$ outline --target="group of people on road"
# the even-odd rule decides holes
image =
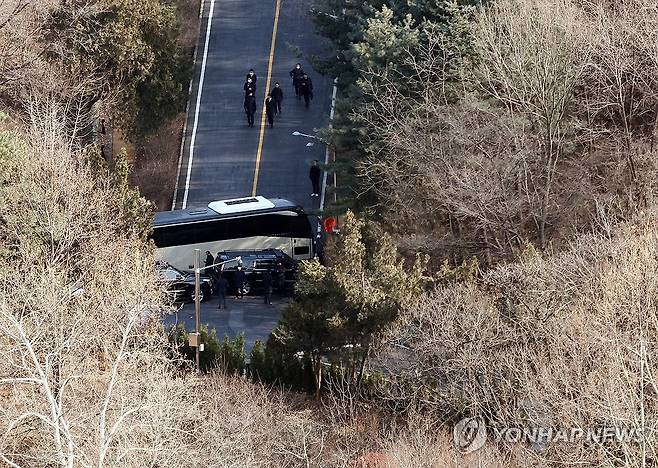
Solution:
[[[280,291],[284,291],[285,287],[285,269],[282,263],[278,262],[274,270],[268,269],[263,275],[264,297],[264,304],[272,305],[272,295],[275,287]],[[218,309],[226,308],[226,297],[230,285],[224,273],[222,266],[216,266],[209,271],[213,281],[214,290],[217,295],[219,300]],[[238,265],[233,277],[236,288],[235,295],[236,299],[243,299],[245,294],[245,285],[247,281],[246,275],[241,265]],[[206,257],[204,261],[204,267],[207,268],[215,264],[216,260],[220,258],[220,252],[214,258],[210,251],[205,251]]]
[[[292,80],[292,84],[295,90],[295,94],[299,100],[303,97],[305,103],[305,107],[308,108],[313,97],[313,85],[311,79],[298,62],[289,74]],[[254,70],[250,69],[246,76],[246,80],[243,86],[245,95],[244,102],[244,108],[247,118],[247,123],[249,127],[254,127],[257,108],[256,100],[257,76]],[[282,113],[283,91],[279,82],[275,82],[273,87],[267,95],[265,101],[265,111],[270,128],[274,127],[274,118]]]
[[[304,99],[305,107],[308,108],[313,97],[313,87],[312,80],[304,70],[299,62],[289,73],[295,92],[297,99]],[[243,87],[245,93],[244,108],[247,118],[248,127],[254,127],[257,108],[256,101],[256,93],[258,77],[253,69],[250,69],[246,76],[246,80]],[[282,103],[284,96],[283,91],[279,82],[275,82],[273,87],[266,97],[265,102],[265,112],[270,128],[274,127],[274,118],[282,113]],[[312,185],[312,190],[311,197],[320,197],[320,186],[321,170],[316,159],[311,166],[309,175]]]
[[[305,103],[305,107],[308,108],[311,100],[313,99],[313,86],[312,81],[307,73],[302,68],[300,63],[297,63],[293,69],[289,72],[295,92],[297,98],[299,99],[303,96]]]
[[[246,76],[246,80],[243,86],[245,94],[244,105],[244,109],[247,116],[247,122],[249,127],[254,127],[254,117],[257,109],[256,100],[256,90],[257,76],[254,70],[250,69]]]

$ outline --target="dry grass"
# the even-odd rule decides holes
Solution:
[[[357,167],[362,188],[374,194],[379,202],[377,209],[400,236],[407,249],[433,252],[442,259],[459,260],[475,255],[487,266],[510,259],[528,240],[546,251],[559,247],[576,232],[589,231],[601,209],[626,220],[650,205],[658,190],[656,179],[655,139],[658,134],[658,92],[656,42],[658,6],[637,0],[612,5],[608,1],[498,0],[480,11],[471,26],[477,58],[465,66],[457,84],[445,79],[442,52],[452,46],[441,33],[428,33],[426,43],[406,51],[407,76],[388,79],[366,71],[360,85],[368,97],[368,104],[354,111],[366,124],[374,148]],[[442,84],[460,92],[442,93]],[[434,77],[435,86],[425,86],[427,77]],[[410,98],[408,89],[420,90]]]
[[[186,113],[181,113],[173,120],[164,125],[156,133],[137,142],[135,148],[133,167],[130,178],[132,183],[139,188],[142,195],[155,204],[157,211],[170,210],[177,173],[182,131],[186,117]]]

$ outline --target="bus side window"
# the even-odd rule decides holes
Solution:
[[[217,221],[212,221],[198,224],[194,226],[194,243],[205,243],[230,238],[230,233],[228,238],[225,227],[226,221],[219,220]]]

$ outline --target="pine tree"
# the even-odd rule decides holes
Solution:
[[[300,270],[300,277],[296,286],[297,300],[286,309],[273,336],[288,349],[290,356],[301,352],[312,364],[316,397],[321,391],[323,362],[339,360],[346,365],[347,374],[354,385],[360,384],[368,358],[379,334],[394,321],[400,310],[420,295],[425,279],[423,275],[426,259],[418,257],[408,272],[390,237],[356,217],[352,212],[348,210],[342,231],[329,256],[328,267],[316,261],[304,262]]]

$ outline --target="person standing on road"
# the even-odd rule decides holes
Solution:
[[[244,287],[246,280],[246,276],[244,271],[243,271],[241,266],[238,266],[235,274],[236,294],[236,299],[244,299]]]
[[[245,94],[245,96],[251,94],[255,95],[256,90],[256,86],[255,81],[248,77],[243,87]]]
[[[309,178],[311,179],[313,191],[311,195],[312,197],[320,195],[320,186],[321,170],[318,164],[318,160],[314,160],[310,169],[309,174]]]
[[[273,88],[270,93],[274,101],[274,111],[275,115],[277,114],[281,114],[281,110],[283,97],[283,92],[280,86],[280,82],[276,82]]]
[[[275,272],[276,278],[276,286],[279,291],[280,294],[283,294],[285,286],[285,269],[282,263],[283,262],[278,262],[276,266]]]
[[[210,252],[211,251],[206,251],[206,257],[204,263],[204,267],[209,267],[214,264],[214,258]]]
[[[299,88],[299,83],[304,73],[300,63],[297,63],[293,69],[291,70],[289,74],[292,79],[292,84],[295,89],[295,93],[298,98],[300,97]]]
[[[254,87],[255,88],[257,81],[257,76],[252,68],[251,68],[246,76],[246,79],[247,81],[251,79],[252,82]]]
[[[244,103],[244,109],[247,116],[248,127],[254,127],[254,117],[257,109],[256,105],[256,101],[253,93],[249,93],[246,97]]]
[[[270,305],[272,304],[271,299],[273,288],[273,279],[271,271],[268,269],[265,273],[263,278],[264,286],[264,303]]]
[[[228,288],[228,282],[221,272],[220,272],[218,276],[216,288],[219,300],[218,309],[222,308],[226,309],[226,295]]]
[[[271,129],[272,127],[273,129],[275,110],[275,103],[270,93],[266,98],[265,103],[266,115]]]
[[[304,98],[305,103],[305,107],[308,108],[311,100],[313,99],[313,87],[312,82],[309,76],[305,73],[304,73],[298,84],[299,92]]]

